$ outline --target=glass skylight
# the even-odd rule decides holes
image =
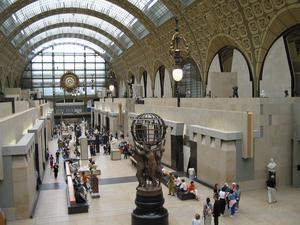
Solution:
[[[101,29],[113,36],[120,41],[124,48],[129,48],[134,44],[129,37],[123,32],[120,29],[104,20],[100,19],[96,17],[79,14],[74,14],[68,13],[70,14],[61,14],[47,17],[43,19],[33,23],[24,29],[17,35],[14,38],[12,42],[16,46],[22,42],[29,36],[36,31],[45,27],[59,23],[82,23],[90,25]]]
[[[162,24],[173,16],[172,14],[164,4],[159,0],[127,0],[134,5],[146,14],[147,17],[157,26],[161,25]]]
[[[7,7],[13,4],[13,3],[17,1],[18,0],[1,0],[0,9],[0,13],[4,11]]]
[[[59,45],[64,43],[67,44],[71,43],[74,44],[74,43],[77,44],[86,46],[94,50],[103,56],[107,61],[111,61],[112,57],[109,52],[108,52],[99,46],[88,40],[86,40],[78,38],[56,38],[58,39],[50,40],[47,42],[46,42],[32,50],[30,54],[28,51],[28,46],[27,44],[27,49],[25,48],[20,50],[20,53],[25,55],[29,57],[30,58],[42,50],[47,48],[50,46],[55,45]]]
[[[1,25],[1,30],[4,34],[8,35],[18,26],[25,21],[41,13],[50,11],[50,10],[62,8],[77,8],[90,9],[107,15],[111,17],[120,22],[126,26],[140,39],[147,35],[149,32],[145,27],[138,19],[128,12],[122,8],[116,5],[104,0],[70,0],[66,1],[56,0],[39,0],[28,5],[19,10],[13,14]]]
[[[61,27],[57,28],[51,29],[50,30],[43,32],[38,35],[34,37],[21,47],[23,53],[27,51],[23,49],[27,49],[30,48],[40,41],[52,36],[59,34],[69,34],[84,35],[101,42],[109,48],[115,55],[119,55],[123,52],[122,51],[113,41],[101,34],[89,29],[77,27]]]
[[[194,2],[196,0],[181,0],[181,3],[186,6],[187,6]]]
[[[45,43],[41,45],[32,51],[35,54],[39,52],[44,49],[48,48],[50,46],[55,45],[74,44],[82,45],[92,49],[98,53],[101,54],[106,54],[106,51],[102,48],[89,41],[83,39],[73,38],[61,38],[53,40],[52,40]],[[75,51],[72,49],[65,49],[64,52]]]

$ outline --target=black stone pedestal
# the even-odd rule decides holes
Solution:
[[[168,225],[168,210],[163,207],[164,201],[164,199],[161,187],[157,188],[152,188],[151,190],[144,188],[138,188],[137,192],[136,197],[135,203],[137,207],[132,213],[132,225]]]

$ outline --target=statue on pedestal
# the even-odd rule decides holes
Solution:
[[[80,125],[81,129],[81,136],[84,137],[85,137],[86,121],[83,120]]]
[[[100,197],[99,190],[99,184],[97,175],[100,175],[100,170],[97,170],[97,166],[94,161],[90,159],[89,166],[89,168],[91,176],[91,192],[92,190],[91,197],[94,198],[98,198]]]
[[[137,161],[137,171],[136,175],[139,183],[136,189],[137,190],[135,203],[137,207],[132,214],[132,225],[145,224],[168,225],[168,211],[163,206],[164,200],[161,185],[162,172],[161,159],[164,149],[166,129],[166,126],[163,120],[157,115],[153,113],[145,113],[137,116],[133,121],[131,127],[131,132],[133,137],[135,149],[135,158]]]

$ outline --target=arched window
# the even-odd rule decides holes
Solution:
[[[241,51],[232,46],[225,46],[219,50],[213,59],[210,65],[208,73],[207,86],[206,92],[208,96],[217,97],[228,97],[233,96],[233,88],[237,87],[239,97],[253,97],[253,90],[252,77],[248,61]],[[222,85],[222,88],[219,86]]]
[[[260,91],[264,91],[265,95],[268,97],[274,97],[295,96],[300,96],[300,25],[291,28],[286,31],[274,41],[267,54],[264,61],[261,77],[260,87]]]
[[[292,29],[284,35],[285,43],[287,52],[288,60],[290,68],[292,80],[291,86],[292,90],[292,96],[300,96],[300,25],[298,25],[298,26]]]
[[[183,67],[183,76],[182,80],[177,83],[179,90],[179,94],[183,97],[201,97],[202,89],[202,83],[200,74],[199,70],[197,66],[194,62],[193,60],[187,60]]]
[[[35,90],[40,90],[43,96],[47,97],[56,96],[71,96],[71,93],[66,92],[60,86],[60,79],[65,72],[70,71],[76,74],[79,78],[80,86],[78,90],[78,94],[84,96],[96,96],[96,93],[99,92],[106,87],[105,83],[108,66],[106,62],[102,57],[99,52],[97,52],[91,47],[74,43],[63,43],[59,45],[53,45],[41,51],[30,61],[23,74],[22,87],[25,88]]]

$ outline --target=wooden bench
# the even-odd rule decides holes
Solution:
[[[185,200],[196,199],[196,196],[194,194],[190,193],[186,193],[178,190],[177,193],[177,197],[182,200]]]
[[[67,183],[66,192],[67,196],[68,214],[83,213],[88,211],[89,206],[88,203],[76,203],[75,192],[73,184],[72,177],[71,176],[67,176]]]
[[[67,178],[69,176],[71,176],[71,174],[69,166],[69,162],[66,161],[65,164],[65,169],[66,171],[65,170],[66,173]]]
[[[70,205],[72,205],[76,204],[75,194],[73,184],[72,177],[70,176],[67,177],[67,182],[68,196],[67,196],[69,200]]]
[[[130,156],[130,158],[132,165],[136,166],[137,164],[137,163],[136,159],[132,156]]]

